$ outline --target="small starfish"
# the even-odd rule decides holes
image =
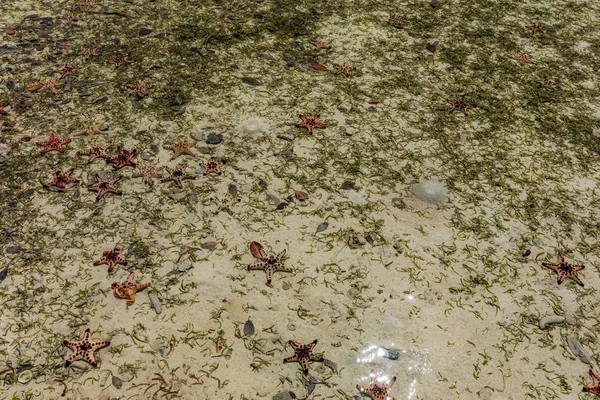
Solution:
[[[144,182],[149,185],[153,184],[152,177],[160,177],[159,170],[152,161],[148,163],[143,165],[142,164],[138,165],[138,169],[139,173],[134,175],[133,177],[142,177]]]
[[[97,366],[97,361],[94,355],[94,352],[99,349],[106,347],[110,345],[110,341],[91,342],[91,335],[90,330],[89,328],[85,330],[82,340],[78,341],[72,341],[64,340],[63,344],[75,352],[65,361],[65,367],[67,367],[77,360],[84,360],[93,366]]]
[[[97,173],[96,178],[96,183],[88,186],[88,190],[99,192],[96,197],[96,203],[105,193],[110,192],[119,195],[121,195],[122,192],[115,187],[114,184],[121,179],[121,176],[117,176],[113,178],[108,180],[104,180]]]
[[[467,112],[469,108],[473,108],[477,107],[475,105],[467,104],[464,100],[464,96],[463,96],[458,100],[450,102],[451,109],[449,112],[451,113],[455,111],[459,111],[463,113],[466,116],[468,116]]]
[[[346,77],[350,77],[352,71],[356,68],[347,64],[339,65],[341,64],[333,64],[335,71],[334,70],[335,75],[338,75],[343,73]]]
[[[555,84],[555,82],[554,81],[546,77],[545,76],[542,80],[536,81],[542,86],[553,88]]]
[[[174,153],[171,159],[175,159],[181,155],[186,155],[197,156],[192,150],[196,143],[192,141],[183,140],[179,136],[176,143],[170,148]]]
[[[120,169],[126,166],[131,166],[135,168],[136,164],[133,160],[136,154],[136,150],[129,151],[123,149],[120,145],[117,150],[117,154],[115,157],[107,158],[106,161],[109,164],[114,164],[113,167],[115,169]]]
[[[539,24],[533,24],[529,26],[528,25],[529,30],[533,33],[539,32],[543,32],[544,30],[545,29],[543,25]]]
[[[533,64],[533,59],[528,55],[520,53],[517,53],[511,58],[518,61],[522,65],[529,64]]]
[[[294,355],[286,358],[282,361],[285,363],[290,362],[300,362],[302,369],[305,374],[308,373],[309,367],[309,361],[322,362],[324,360],[322,355],[315,355],[311,352],[317,343],[316,338],[313,342],[302,346],[299,342],[292,340],[288,342],[294,350]]]
[[[365,394],[373,400],[396,400],[396,398],[389,393],[391,386],[395,383],[396,379],[395,376],[391,378],[390,383],[386,383],[386,384],[378,382],[374,369],[371,372],[372,383],[368,386],[363,386],[357,385],[356,388],[362,393],[360,394]]]
[[[122,55],[116,55],[109,63],[112,65],[114,65],[115,69],[128,62],[127,61],[128,56]]]
[[[136,273],[131,272],[128,277],[126,281],[120,284],[113,282],[112,286],[115,297],[122,299],[126,299],[126,304],[134,304],[135,300],[135,296],[137,292],[151,286],[151,282],[143,284],[134,284],[133,279]]]
[[[5,115],[8,113],[3,109],[8,106],[9,106],[9,103],[3,103],[1,104],[0,105],[0,115]]]
[[[100,0],[80,0],[80,2],[74,5],[77,7],[81,7],[86,6],[91,8],[96,7],[94,6],[102,1]]]
[[[318,122],[320,118],[320,115],[316,115],[315,117],[306,117],[303,115],[299,115],[303,122],[295,125],[297,127],[306,127],[310,136],[311,135],[313,134],[313,129],[316,128],[323,129],[327,127],[323,124]]]
[[[81,19],[81,15],[80,13],[70,12],[66,12],[62,17],[69,23],[74,22],[72,21],[77,21]]]
[[[271,286],[272,277],[275,272],[292,272],[292,268],[284,267],[281,262],[286,253],[286,249],[274,256],[272,255],[267,256],[262,246],[256,242],[251,242],[250,248],[253,255],[262,261],[255,264],[251,264],[246,268],[250,271],[259,270],[265,271],[267,281],[266,282],[267,286]],[[255,252],[254,248],[258,249]]]
[[[90,158],[89,163],[93,162],[95,159],[99,158],[103,158],[105,159],[109,157],[106,151],[107,150],[109,146],[102,147],[101,145],[95,144],[94,144],[87,154]]]
[[[559,252],[558,258],[558,262],[554,264],[546,262],[542,262],[543,266],[553,270],[558,274],[557,281],[559,285],[567,278],[574,280],[577,284],[583,287],[584,283],[581,281],[577,275],[578,271],[584,270],[585,266],[583,265],[575,265],[565,262],[564,256]]]
[[[203,174],[205,176],[214,173],[218,175],[221,175],[220,167],[224,165],[224,163],[220,163],[215,160],[214,158],[210,158],[206,163],[202,163],[201,166],[202,166],[206,169],[205,170]]]
[[[315,40],[311,42],[312,45],[318,48],[322,48],[326,49],[330,48],[331,42],[332,41],[319,40]]]
[[[148,85],[142,80],[138,80],[137,84],[135,86],[133,85],[126,85],[129,90],[129,94],[131,95],[135,95],[140,98],[146,97],[149,93],[149,89],[150,89],[154,86],[152,85]]]
[[[182,179],[194,179],[197,177],[190,175],[186,174],[185,171],[188,167],[187,165],[183,165],[176,168],[172,169],[168,167],[165,167],[170,176],[161,180],[161,182],[175,181],[178,186],[182,189]]]
[[[391,18],[393,26],[398,29],[403,29],[407,24],[408,26],[408,21],[405,16],[401,15],[396,15]]]
[[[86,61],[93,57],[98,57],[100,54],[100,52],[98,48],[93,47],[91,48],[86,48],[82,54],[82,58]]]
[[[59,86],[63,85],[64,83],[59,81],[56,77],[47,81],[41,82],[39,83],[39,87],[37,90],[41,91],[42,90],[48,90],[55,94],[57,93],[56,88]]]
[[[54,177],[50,185],[55,186],[61,188],[65,188],[68,184],[78,182],[78,180],[70,177],[74,170],[70,168],[70,170],[65,173],[66,174],[61,174],[61,170],[54,172]]]
[[[70,143],[72,139],[65,138],[67,139],[59,139],[53,134],[51,134],[49,139],[48,141],[36,142],[37,145],[45,146],[41,153],[45,153],[54,150],[58,151],[62,153],[64,150],[62,146],[64,144]]]
[[[69,64],[66,64],[61,70],[61,79],[68,75],[76,76],[81,68],[80,67],[76,67]]]
[[[600,378],[599,378],[595,375],[591,369],[590,368],[589,373],[590,376],[593,380],[593,384],[589,386],[584,387],[582,390],[583,392],[587,392],[595,394],[600,396]]]
[[[121,264],[126,266],[128,261],[123,257],[122,252],[122,246],[117,246],[112,250],[107,250],[103,251],[103,257],[99,260],[93,263],[95,266],[99,265],[108,264],[108,272],[111,272],[116,264]]]

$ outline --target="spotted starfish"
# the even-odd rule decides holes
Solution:
[[[555,82],[547,77],[545,77],[541,80],[536,81],[542,86],[549,87],[549,88],[553,88],[555,84]]]
[[[316,115],[315,117],[306,117],[303,115],[299,115],[303,122],[295,125],[297,127],[303,127],[307,128],[309,135],[313,135],[313,129],[316,128],[323,129],[327,127],[323,124],[318,122],[320,118],[320,115]]]
[[[122,252],[122,246],[117,246],[112,250],[107,250],[103,251],[103,257],[99,260],[93,263],[95,266],[99,265],[108,264],[108,272],[111,272],[116,264],[121,264],[126,266],[128,261],[123,257]]]
[[[266,282],[267,286],[271,286],[272,277],[275,272],[292,272],[292,268],[284,267],[281,262],[286,253],[286,249],[274,256],[272,255],[267,256],[262,246],[256,242],[251,242],[250,248],[253,255],[262,261],[255,264],[248,265],[247,269],[251,271],[257,270],[261,270],[265,271],[267,281]]]
[[[95,342],[91,341],[91,334],[89,328],[85,330],[82,340],[78,341],[72,341],[64,340],[63,344],[75,352],[66,360],[65,365],[67,367],[77,360],[84,360],[93,366],[97,366],[97,361],[94,355],[94,352],[99,349],[106,347],[110,345],[110,341],[105,341]]]
[[[7,103],[3,103],[1,104],[0,105],[0,115],[5,115],[8,113],[3,109],[10,105]]]
[[[553,270],[558,274],[557,281],[559,285],[567,278],[574,280],[577,284],[583,287],[584,283],[581,281],[577,275],[578,271],[582,270],[586,267],[583,265],[575,265],[565,262],[563,255],[559,252],[558,258],[558,262],[554,264],[546,262],[542,262],[543,266]]]
[[[214,158],[210,158],[206,163],[202,163],[201,166],[203,166],[205,170],[203,174],[205,176],[214,173],[218,175],[221,175],[220,167],[224,165],[224,163],[221,163],[217,162]]]
[[[113,193],[119,195],[121,195],[122,192],[115,187],[114,184],[121,179],[121,176],[116,176],[109,180],[105,180],[97,174],[96,177],[96,183],[88,186],[88,189],[92,191],[97,191],[98,193],[96,197],[96,202],[107,192]]]
[[[76,67],[69,64],[66,64],[61,70],[61,79],[65,78],[64,77],[69,75],[76,76],[81,68],[80,67]]]
[[[520,53],[516,53],[512,58],[513,59],[519,61],[520,65],[531,64],[533,64],[533,59],[528,55]]]
[[[386,384],[378,382],[374,369],[371,373],[372,383],[368,386],[363,386],[357,385],[356,388],[362,393],[360,394],[365,394],[373,400],[396,400],[396,398],[389,393],[391,386],[395,383],[396,379],[395,376],[391,378],[390,383],[386,383]]]
[[[347,77],[350,77],[352,71],[356,68],[347,64],[339,65],[341,64],[333,64],[335,71],[334,70],[335,75],[343,74]]]
[[[54,150],[58,151],[62,153],[64,150],[62,146],[64,144],[70,143],[72,139],[65,138],[67,139],[59,139],[53,134],[51,134],[49,140],[47,141],[36,142],[37,145],[45,146],[41,153],[43,153],[50,152],[48,151]]]
[[[194,179],[197,177],[190,175],[186,174],[185,171],[188,167],[187,165],[183,165],[173,169],[168,167],[165,167],[170,176],[161,180],[161,182],[175,181],[178,186],[182,189],[182,179]]]
[[[590,376],[593,380],[593,384],[589,386],[584,387],[582,390],[583,392],[587,392],[595,394],[600,396],[600,378],[599,378],[595,375],[591,369],[590,368],[589,373]]]
[[[311,42],[312,45],[318,48],[330,49],[331,41],[321,40],[315,40]]]
[[[120,145],[117,150],[117,154],[115,157],[107,158],[106,161],[109,164],[114,164],[112,168],[120,169],[126,166],[131,166],[135,168],[136,164],[133,160],[136,154],[136,150],[130,151],[123,149]]]
[[[196,143],[191,141],[184,140],[183,141],[181,137],[177,137],[177,142],[170,148],[174,153],[171,159],[175,159],[181,155],[186,155],[197,156],[192,150]]]
[[[126,299],[126,304],[134,304],[135,300],[135,296],[137,292],[151,286],[151,282],[143,284],[137,284],[133,283],[133,279],[136,273],[131,272],[128,277],[126,281],[120,284],[113,282],[112,286],[115,297],[122,299]]]
[[[458,100],[450,102],[450,104],[451,108],[449,112],[451,113],[455,111],[457,111],[461,112],[466,116],[468,116],[467,111],[472,108],[473,108],[477,107],[475,105],[467,104],[464,100],[464,96]]]
[[[115,68],[116,69],[120,67],[122,65],[126,63],[127,63],[128,56],[122,55],[116,55],[109,63],[113,65]]]
[[[102,158],[106,159],[109,157],[106,151],[107,150],[109,146],[102,147],[101,145],[95,144],[94,144],[87,154],[90,157],[89,162],[90,163],[96,159],[98,158]]]
[[[142,177],[144,182],[149,185],[153,184],[152,177],[160,177],[159,170],[152,161],[148,163],[143,165],[142,164],[138,165],[138,173],[132,176],[135,177]]]
[[[63,85],[64,83],[55,78],[42,82],[35,86],[37,89],[35,90],[46,90],[50,91],[55,94],[57,93],[56,89],[58,88],[56,87]]]
[[[282,361],[285,363],[290,362],[299,362],[301,366],[304,373],[308,373],[310,361],[320,362],[324,361],[323,356],[321,355],[313,355],[313,349],[317,343],[316,338],[313,342],[302,346],[299,342],[292,340],[288,342],[294,351],[294,355],[286,358]]]
[[[74,170],[70,168],[70,170],[65,173],[66,174],[61,174],[61,171],[58,171],[54,172],[54,177],[50,185],[59,187],[60,188],[65,188],[68,184],[78,182],[78,180],[70,177]]]

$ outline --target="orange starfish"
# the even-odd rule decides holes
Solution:
[[[312,351],[317,343],[316,338],[313,342],[302,346],[299,342],[292,340],[288,342],[294,350],[294,355],[286,358],[282,361],[285,363],[290,362],[300,362],[302,369],[305,374],[309,372],[309,361],[321,362],[325,360],[322,355],[314,355]]]
[[[73,350],[75,352],[65,361],[65,366],[67,367],[77,360],[84,360],[93,366],[97,366],[97,361],[94,355],[94,351],[106,347],[110,345],[110,341],[91,342],[91,335],[90,330],[89,328],[85,330],[82,340],[78,341],[72,341],[64,340],[63,344]]]
[[[567,277],[573,280],[583,288],[584,284],[577,275],[578,271],[582,270],[586,267],[583,265],[574,265],[566,262],[563,255],[559,252],[558,258],[558,262],[554,264],[546,262],[542,262],[543,266],[553,270],[557,273],[558,276],[557,281],[560,285]]]
[[[593,384],[589,386],[584,387],[581,391],[586,392],[592,393],[598,395],[600,395],[600,379],[595,375],[591,369],[590,368],[589,373],[590,376],[593,380]]]
[[[186,155],[197,156],[192,150],[196,143],[191,141],[184,140],[183,141],[181,137],[177,137],[177,142],[170,148],[174,153],[171,159],[175,159],[181,155]]]
[[[390,387],[394,384],[396,380],[395,376],[391,378],[390,383],[385,384],[377,381],[374,369],[371,372],[372,383],[368,386],[363,386],[357,385],[356,388],[362,393],[360,394],[365,394],[373,400],[395,400],[397,399],[390,394]]]
[[[99,260],[93,263],[96,265],[108,264],[108,272],[111,272],[114,268],[115,264],[127,265],[127,261],[122,254],[122,246],[117,246],[112,250],[107,250],[103,251],[103,257]]]
[[[327,127],[323,124],[318,122],[320,118],[320,115],[316,115],[315,117],[306,117],[303,115],[299,115],[303,122],[295,125],[297,127],[303,127],[307,128],[309,135],[313,135],[313,129],[316,128],[323,129]]]
[[[131,272],[128,277],[126,281],[120,284],[113,282],[112,286],[115,297],[122,299],[126,299],[126,304],[134,304],[135,300],[135,294],[139,291],[151,286],[151,282],[146,283],[142,284],[137,284],[133,283],[133,279],[136,273]]]

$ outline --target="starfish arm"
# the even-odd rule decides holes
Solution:
[[[580,278],[575,275],[574,275],[570,277],[572,278],[570,279],[573,279],[576,283],[582,287],[584,287],[584,283],[582,282]]]
[[[287,250],[284,250],[282,251],[276,255],[276,259],[279,261],[280,261],[285,257],[286,251]]]
[[[306,357],[304,357],[299,360],[299,361],[301,365],[302,369],[305,374],[308,373],[309,369],[309,359]]]
[[[81,359],[82,357],[81,355],[76,352],[73,354],[66,360],[65,365],[67,367],[73,363],[74,362]]]
[[[557,280],[558,284],[560,284],[565,280],[567,276],[565,272],[561,270],[558,270],[557,273],[558,273],[558,277]]]
[[[106,257],[104,257],[99,260],[94,262],[94,265],[99,265],[106,264],[108,261]]]
[[[275,267],[275,271],[280,272],[289,272],[289,273],[293,272],[292,268],[286,267],[280,264],[279,264]]]
[[[273,269],[271,268],[265,268],[266,282],[267,285],[270,285],[272,281],[273,271]]]
[[[293,362],[299,361],[298,357],[294,355],[292,356],[286,357],[283,361],[284,363]]]
[[[558,272],[558,266],[555,264],[550,263],[546,262],[542,262],[542,265],[547,268],[551,269],[556,272]]]
[[[140,284],[136,284],[134,287],[134,291],[137,292],[142,290],[150,286],[151,286],[151,282],[147,282],[149,283]]]
[[[77,344],[77,342],[70,341],[66,340],[64,340],[63,343],[63,345],[67,346],[69,348],[74,351],[75,351]]]
[[[133,283],[133,280],[135,276],[135,272],[131,272],[128,276],[128,278],[126,280],[127,283]]]
[[[306,345],[308,349],[312,351],[312,350],[316,345],[318,342],[318,341],[316,338],[314,341],[307,345]]]
[[[261,262],[257,263],[248,265],[248,270],[264,270],[267,263]]]
[[[300,343],[294,340],[291,340],[288,342],[291,347],[295,350],[297,350],[301,347],[302,347]]]
[[[107,260],[108,268],[108,272],[110,272],[114,269],[115,263],[115,261],[113,260],[109,260],[108,262]]]
[[[596,385],[600,383],[600,378],[598,378],[594,372],[590,369],[589,372],[590,377],[594,380],[593,381],[594,385]]]
[[[92,342],[91,345],[91,350],[92,352],[109,346],[111,342],[109,341],[101,341],[97,342]]]
[[[324,359],[322,355],[314,355],[314,354],[310,356],[310,361],[320,362],[324,361]]]

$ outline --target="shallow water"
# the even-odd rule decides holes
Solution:
[[[343,1],[71,0],[58,2],[0,1],[0,194],[2,223],[0,271],[0,399],[361,399],[594,399],[598,335],[598,198],[600,114],[598,107],[599,6],[592,2],[546,1]]]

